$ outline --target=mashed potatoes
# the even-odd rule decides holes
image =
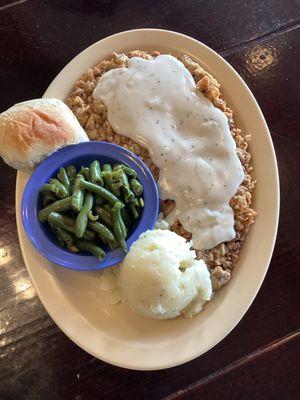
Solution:
[[[211,299],[212,291],[210,276],[204,261],[195,259],[195,252],[190,249],[190,245],[180,236],[168,230],[157,229],[143,233],[133,245],[120,267],[119,278],[119,283],[124,299],[133,310],[146,317],[158,319],[167,319],[176,317],[182,313],[187,317],[191,317],[201,311],[203,304]]]

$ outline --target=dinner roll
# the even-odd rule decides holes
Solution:
[[[90,141],[87,135],[72,112],[65,103],[60,100],[52,98],[42,98],[28,101],[17,104],[0,114],[0,155],[7,164],[16,169],[25,171],[29,171],[55,151],[67,145]]]

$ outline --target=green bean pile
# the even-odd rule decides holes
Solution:
[[[43,223],[48,223],[56,238],[59,245],[74,252],[82,251],[91,253],[102,261],[105,257],[105,252],[101,246],[106,245],[111,249],[121,248],[125,252],[127,252],[126,240],[135,219],[139,218],[144,202],[142,197],[143,187],[137,178],[136,171],[123,164],[112,165],[104,163],[101,168],[99,161],[94,160],[89,167],[83,166],[78,172],[73,165],[60,169],[56,177],[50,180],[41,188],[43,207],[38,214],[39,220]]]

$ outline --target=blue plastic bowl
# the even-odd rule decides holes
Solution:
[[[137,172],[138,178],[144,188],[143,194],[145,205],[140,216],[126,241],[128,249],[141,233],[149,229],[153,229],[157,219],[159,204],[159,198],[156,184],[150,171],[140,158],[131,152],[117,145],[104,142],[94,141],[69,146],[57,151],[40,164],[30,177],[23,194],[21,209],[24,228],[28,237],[36,249],[45,257],[52,262],[67,268],[77,270],[94,270],[103,269],[114,265],[122,261],[125,255],[121,249],[113,250],[106,249],[106,256],[104,260],[100,262],[96,257],[82,253],[80,254],[71,252],[58,246],[48,225],[40,223],[38,217],[38,213],[42,206],[42,202],[40,190],[43,184],[56,175],[60,167],[65,167],[71,164],[76,166],[79,169],[82,165],[87,166],[94,160],[99,160],[100,164],[107,163],[122,163],[126,164]]]

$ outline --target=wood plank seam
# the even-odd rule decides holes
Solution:
[[[281,338],[274,341],[252,352],[229,364],[223,368],[217,370],[209,375],[178,391],[174,393],[163,398],[163,400],[176,400],[179,396],[188,394],[188,393],[193,391],[208,383],[210,383],[215,380],[219,377],[223,375],[227,374],[240,367],[267,353],[272,351],[289,342],[293,340],[300,339],[300,327],[298,329]]]
[[[237,53],[250,47],[254,44],[257,44],[265,41],[298,29],[300,26],[300,18],[298,18],[298,19],[289,24],[283,25],[279,28],[273,31],[270,31],[264,34],[253,39],[248,40],[243,43],[229,47],[226,49],[222,50],[218,52],[223,58],[232,54]]]
[[[15,1],[9,4],[3,5],[5,6],[0,6],[0,11],[5,10],[9,8],[11,8],[24,3],[28,1],[29,0],[18,0],[16,1]]]
[[[17,339],[13,338],[10,341],[6,338],[12,336],[15,332],[22,331],[24,327],[32,325],[32,321],[20,327],[16,328],[9,332],[9,334],[4,334],[0,336],[0,358],[5,358],[4,351],[5,349],[10,347],[13,345],[14,348],[20,343],[29,338],[29,339],[35,335],[40,334],[45,332],[47,339],[50,335],[48,333],[50,328],[55,328],[54,333],[50,332],[51,335],[56,334],[61,331],[46,314],[45,316],[38,319],[33,322],[43,321],[48,322],[47,320],[49,319],[49,324],[41,327],[39,325],[36,330],[32,331],[29,333],[19,337]],[[27,347],[25,346],[21,349],[21,351],[26,348],[31,346],[31,342]],[[1,341],[5,342],[5,344],[1,344]]]

